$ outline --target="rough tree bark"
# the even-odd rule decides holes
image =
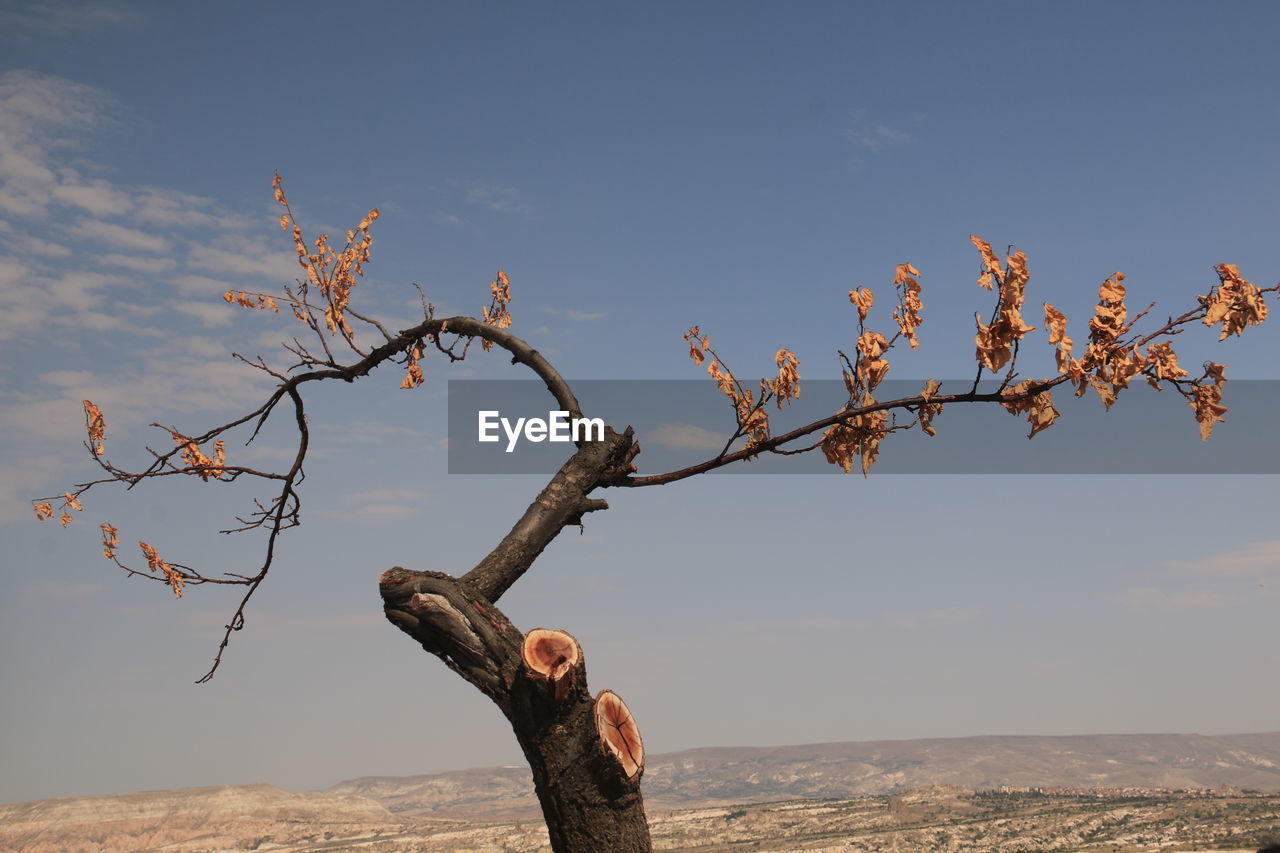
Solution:
[[[587,497],[591,491],[626,476],[637,447],[629,430],[621,433],[609,429],[603,442],[584,443],[556,474],[494,550],[461,578],[435,571],[413,571],[397,567],[383,573],[379,584],[387,618],[493,701],[510,722],[533,773],[535,787],[556,853],[637,853],[652,849],[640,789],[644,758],[638,731],[625,706],[612,691],[603,691],[595,701],[588,692],[583,653],[575,638],[565,632],[535,629],[524,635],[496,606],[497,601],[564,527],[580,523],[584,513],[607,508],[605,501]]]

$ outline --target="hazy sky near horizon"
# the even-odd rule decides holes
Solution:
[[[802,377],[833,379],[857,332],[848,289],[872,286],[881,298],[871,324],[887,328],[893,266],[908,260],[921,269],[925,310],[921,349],[891,357],[894,379],[972,376],[974,311],[990,311],[969,233],[1029,255],[1028,321],[1046,299],[1064,310],[1079,342],[1104,277],[1124,270],[1134,306],[1158,299],[1157,316],[1191,307],[1225,260],[1263,286],[1280,277],[1276,4],[1080,3],[221,4],[0,2],[0,495],[5,593],[0,602],[0,801],[262,780],[300,790],[349,778],[520,762],[519,748],[496,707],[384,621],[375,579],[389,565],[462,572],[484,554],[542,486],[539,477],[447,475],[445,397],[447,378],[524,378],[499,357],[478,352],[454,367],[427,356],[427,385],[408,393],[393,368],[350,386],[309,389],[313,435],[302,528],[292,532],[213,683],[199,686],[237,592],[204,586],[176,601],[164,586],[127,578],[99,555],[98,522],[212,573],[251,565],[261,541],[216,536],[254,493],[191,482],[91,493],[69,531],[35,521],[28,502],[94,475],[83,447],[82,398],[104,409],[113,462],[140,465],[157,420],[193,432],[253,408],[266,386],[231,351],[286,361],[278,346],[292,322],[223,304],[226,288],[274,289],[298,273],[269,185],[277,169],[304,229],[338,234],[378,206],[373,258],[357,304],[400,328],[417,322],[417,282],[442,313],[478,313],[498,268],[511,274],[514,327],[572,379],[697,379],[680,334],[697,322],[741,376],[765,375],[779,346],[797,353]],[[583,641],[592,689],[615,688],[636,712],[648,749],[996,734],[1276,730],[1280,556],[1275,476],[979,476],[725,476],[605,495],[613,508],[559,539],[501,603],[518,627],[564,627]],[[1280,379],[1280,324],[1219,345],[1205,329],[1178,338],[1183,364],[1224,361],[1232,378]],[[238,458],[277,466],[287,434],[273,431]],[[1026,372],[1052,371],[1051,350],[1038,330],[1022,350]],[[992,442],[1026,442],[1024,421],[1009,417]]]

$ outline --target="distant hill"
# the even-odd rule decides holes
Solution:
[[[1216,788],[1224,785],[1270,792],[1280,791],[1280,732],[1255,734],[1208,736],[1189,734],[1047,736],[990,736],[917,740],[850,742],[793,746],[708,748],[649,756],[643,782],[648,811],[806,798],[836,798],[889,793],[906,787],[939,784],[975,789],[1010,786]],[[408,777],[367,777],[346,781],[327,789],[329,793],[356,795],[376,800],[397,816],[506,820],[539,815],[529,771],[521,766],[469,770]]]
[[[0,850],[27,853],[125,853],[160,849],[177,853],[201,851],[255,849],[268,838],[278,843],[320,840],[333,834],[352,836],[377,833],[396,821],[384,808],[372,800],[318,792],[294,794],[264,783],[252,785],[193,788],[106,796],[66,798],[0,805]]]
[[[1280,733],[1221,736],[1179,735],[1110,735],[1054,737],[990,737],[824,744],[761,748],[713,748],[650,756],[643,783],[654,832],[671,849],[722,849],[706,844],[761,842],[761,850],[794,850],[800,838],[864,837],[857,850],[920,849],[917,832],[935,833],[943,816],[957,820],[956,837],[1002,838],[1019,849],[1035,849],[1046,838],[1099,845],[1104,838],[1144,839],[1155,849],[1169,839],[1280,838],[1280,800],[1240,799],[1153,801],[1144,806],[1099,806],[1067,797],[1046,811],[1034,796],[1014,804],[1020,818],[1012,821],[1000,794],[993,803],[973,796],[972,790],[1002,786],[1037,787],[1246,788],[1280,793]],[[405,777],[367,777],[343,782],[323,792],[293,793],[265,784],[173,790],[0,805],[0,853],[78,853],[151,850],[181,853],[270,849],[282,853],[397,850],[540,850],[546,837],[527,768],[504,767]],[[837,803],[833,800],[907,791],[894,799],[905,812],[893,812],[887,798]]]

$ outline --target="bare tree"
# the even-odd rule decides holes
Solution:
[[[902,340],[916,348],[923,307],[917,269],[907,262],[896,267],[892,336],[866,328],[875,296],[864,287],[849,292],[860,332],[851,354],[840,352],[848,400],[828,416],[775,435],[768,406],[782,407],[800,394],[799,360],[786,348],[776,352],[777,375],[752,388],[737,378],[697,326],[684,335],[694,362],[703,365],[732,407],[734,424],[722,451],[692,467],[641,476],[634,462],[640,449],[631,430],[607,427],[602,440],[583,440],[490,553],[462,576],[394,567],[381,574],[380,587],[386,618],[491,699],[508,719],[530,765],[554,850],[563,853],[651,849],[640,789],[645,754],[639,730],[624,701],[612,691],[588,692],[583,650],[569,632],[540,628],[522,632],[496,606],[561,530],[608,506],[600,491],[667,484],[762,455],[820,451],[830,463],[866,474],[875,462],[880,443],[893,432],[918,428],[931,435],[945,405],[990,404],[1027,417],[1031,436],[1055,423],[1054,390],[1066,385],[1080,395],[1092,387],[1108,408],[1136,377],[1185,397],[1205,439],[1223,417],[1224,366],[1210,361],[1198,378],[1180,367],[1170,339],[1195,324],[1219,327],[1220,340],[1266,319],[1265,295],[1280,289],[1255,287],[1231,264],[1216,265],[1218,283],[1190,309],[1145,332],[1134,331],[1151,306],[1130,319],[1120,272],[1103,281],[1083,352],[1077,355],[1062,314],[1046,302],[1044,319],[1059,371],[1052,377],[1019,380],[1016,369],[1021,340],[1033,330],[1021,317],[1029,274],[1024,253],[1012,250],[1002,261],[985,241],[972,237],[982,261],[978,282],[996,297],[988,323],[977,320],[977,373],[971,387],[947,394],[932,379],[914,396],[880,401],[873,396],[890,366],[885,354]],[[260,406],[235,419],[193,435],[156,423],[174,442],[139,472],[116,467],[105,454],[106,420],[95,404],[86,400],[87,448],[104,475],[58,496],[33,501],[37,517],[69,523],[86,491],[111,484],[131,487],[157,477],[190,476],[206,481],[263,480],[273,491],[227,532],[266,531],[263,560],[254,571],[209,576],[192,566],[167,560],[145,542],[140,543],[146,566],[129,565],[120,557],[117,528],[102,523],[103,554],[126,572],[166,582],[179,597],[187,586],[211,583],[245,587],[203,682],[216,672],[232,635],[244,626],[247,604],[271,571],[281,534],[301,522],[300,486],[310,438],[303,393],[310,383],[333,380],[352,382],[389,363],[404,367],[403,389],[423,383],[422,361],[431,349],[450,362],[464,359],[475,340],[486,350],[497,347],[538,376],[559,409],[578,419],[585,415],[569,384],[538,351],[510,332],[510,281],[499,271],[481,317],[438,317],[424,298],[422,320],[399,331],[353,308],[350,297],[370,257],[374,209],[334,248],[325,236],[306,242],[276,177],[273,185],[305,276],[278,294],[228,291],[224,299],[249,309],[290,310],[307,331],[284,345],[295,361],[284,370],[236,355],[277,382]],[[235,464],[227,458],[225,439],[239,429],[250,443],[280,406],[291,409],[297,445],[289,468],[271,472]],[[978,390],[986,373],[998,382],[994,390]]]

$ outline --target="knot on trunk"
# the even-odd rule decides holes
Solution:
[[[519,650],[520,634],[498,609],[463,586],[457,579],[439,572],[416,572],[397,567],[383,573],[379,581],[386,618],[421,644],[424,649],[441,658],[449,667],[479,688],[505,709],[509,704],[509,687],[520,665]]]

